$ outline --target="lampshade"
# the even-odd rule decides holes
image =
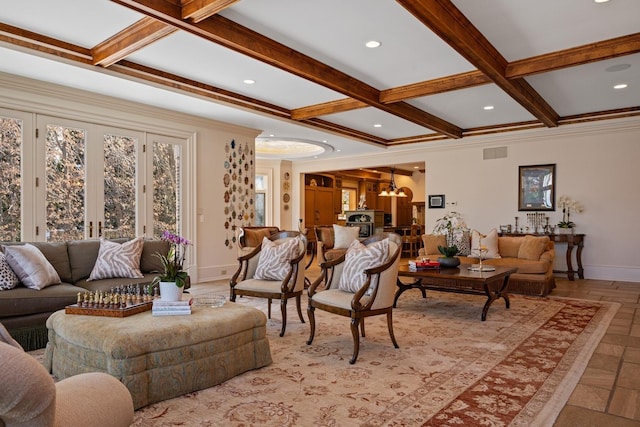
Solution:
[[[394,176],[395,176],[394,169],[391,169],[391,176],[389,186],[381,191],[378,196],[387,197],[407,197],[407,196],[402,189],[396,186]]]

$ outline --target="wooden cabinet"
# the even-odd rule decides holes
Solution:
[[[402,187],[407,197],[396,197],[396,216],[397,214],[396,223],[397,226],[410,226],[413,222],[413,206],[411,202],[413,197],[412,191],[406,187]]]
[[[337,219],[336,209],[334,206],[337,191],[334,187],[334,181],[333,177],[323,175],[311,174],[306,174],[305,179],[305,226],[308,230],[307,237],[310,241],[315,241],[314,226],[323,225],[330,225],[336,223]]]

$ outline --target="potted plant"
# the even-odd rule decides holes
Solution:
[[[153,254],[161,260],[163,268],[163,273],[155,277],[152,281],[150,285],[152,287],[158,284],[160,288],[160,295],[162,300],[169,301],[180,301],[188,276],[187,272],[183,268],[185,259],[186,249],[192,242],[182,237],[176,235],[168,231],[164,231],[161,237],[161,239],[169,242],[170,246],[168,253],[166,255],[158,253]]]
[[[572,233],[576,225],[571,219],[571,211],[578,213],[583,211],[582,205],[578,202],[569,198],[568,196],[564,195],[559,198],[559,206],[562,207],[563,217],[562,221],[558,223],[559,233]]]
[[[466,225],[462,219],[460,214],[456,212],[450,212],[443,217],[437,220],[433,232],[435,234],[446,235],[447,245],[445,246],[438,246],[438,250],[444,256],[437,259],[440,263],[441,267],[456,267],[460,264],[460,260],[454,256],[459,253],[459,247],[455,242],[459,239],[463,238],[464,233],[467,229]]]

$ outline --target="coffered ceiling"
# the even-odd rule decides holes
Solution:
[[[601,3],[590,0],[373,0],[67,0],[2,0],[0,11],[0,71],[15,74],[181,111],[262,130],[262,136],[324,141],[336,149],[321,156],[331,157],[398,149],[449,139],[463,139],[471,135],[538,127],[547,128],[640,114],[640,0],[612,0]],[[379,48],[365,47],[367,41],[379,41]],[[627,84],[625,89],[613,89],[617,84]]]

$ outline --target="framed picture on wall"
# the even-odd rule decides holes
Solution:
[[[445,195],[429,195],[428,198],[428,208],[444,208],[445,206]]]
[[[555,164],[540,165],[519,166],[519,178],[518,211],[555,211]]]

